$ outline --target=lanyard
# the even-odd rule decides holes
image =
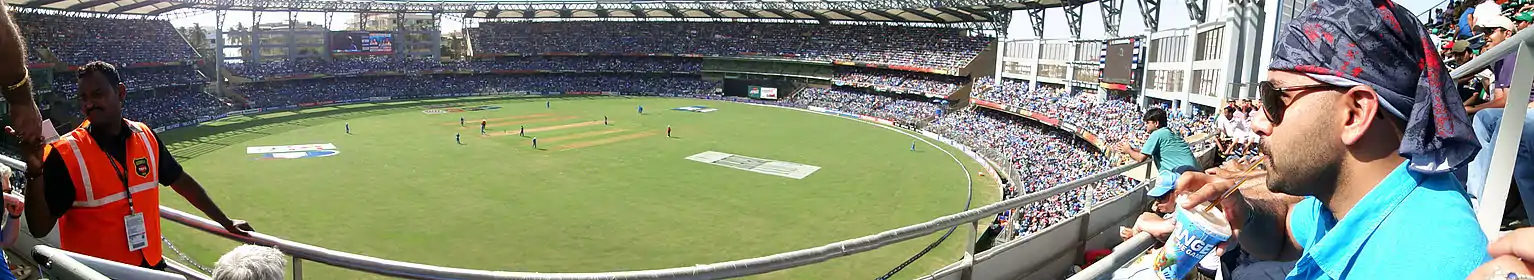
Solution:
[[[128,205],[130,214],[132,213],[134,208],[132,198],[132,190],[128,183],[127,173],[120,165],[115,157],[103,151],[103,154],[107,157],[120,181],[125,190],[124,194]],[[89,132],[94,124],[86,126],[86,130]],[[128,145],[127,142],[131,141],[131,137],[124,141],[124,146]],[[123,131],[123,133],[128,133],[128,131]],[[126,152],[126,146],[125,148],[125,154]]]

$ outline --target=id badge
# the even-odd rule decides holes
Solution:
[[[142,213],[134,213],[129,215],[125,216],[124,221],[126,230],[127,242],[129,251],[137,251],[147,247],[148,243],[146,229]]]

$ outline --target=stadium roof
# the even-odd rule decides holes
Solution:
[[[659,1],[637,0],[485,1],[379,1],[357,0],[3,0],[21,7],[100,13],[148,15],[158,15],[181,9],[260,11],[282,12],[291,11],[316,12],[407,13],[447,13],[472,18],[506,19],[599,18],[699,18],[772,19],[835,21],[869,21],[946,23],[991,21],[991,13],[1015,10],[1036,9],[1079,4],[1096,0],[770,0]]]

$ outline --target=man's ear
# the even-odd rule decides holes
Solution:
[[[115,87],[118,93],[119,93],[120,101],[125,101],[127,96],[126,87],[124,84],[118,83]]]
[[[1345,112],[1346,116],[1341,126],[1341,139],[1345,145],[1353,145],[1358,143],[1368,131],[1380,112],[1381,101],[1371,86],[1359,85],[1349,89],[1339,97],[1341,99],[1336,104]]]

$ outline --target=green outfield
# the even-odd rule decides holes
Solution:
[[[593,272],[669,268],[763,256],[867,235],[961,211],[969,190],[965,172],[947,154],[918,141],[917,151],[909,151],[913,136],[855,120],[798,111],[725,102],[684,99],[604,97],[474,98],[356,104],[232,118],[160,134],[170,149],[231,217],[246,219],[260,232],[332,249],[395,260],[474,269],[539,272]],[[937,238],[935,234],[863,254],[763,276],[775,279],[866,279],[880,276]],[[207,266],[237,244],[167,222],[164,233],[175,245]],[[959,231],[944,245],[896,277],[911,278],[949,264],[961,257],[967,232]],[[303,269],[311,279],[384,278],[306,262]],[[328,144],[333,152],[248,153],[247,147]],[[974,177],[975,205],[997,201],[997,187],[989,177]],[[163,204],[201,215],[183,199],[165,188]],[[739,155],[708,163],[688,158],[709,151]],[[778,173],[803,166],[819,167],[801,179]],[[973,174],[984,168],[950,147],[943,147],[959,157]],[[695,105],[718,110],[705,113],[670,110]],[[482,118],[489,122],[485,135],[477,127]],[[455,133],[461,134],[463,144],[454,143]]]

